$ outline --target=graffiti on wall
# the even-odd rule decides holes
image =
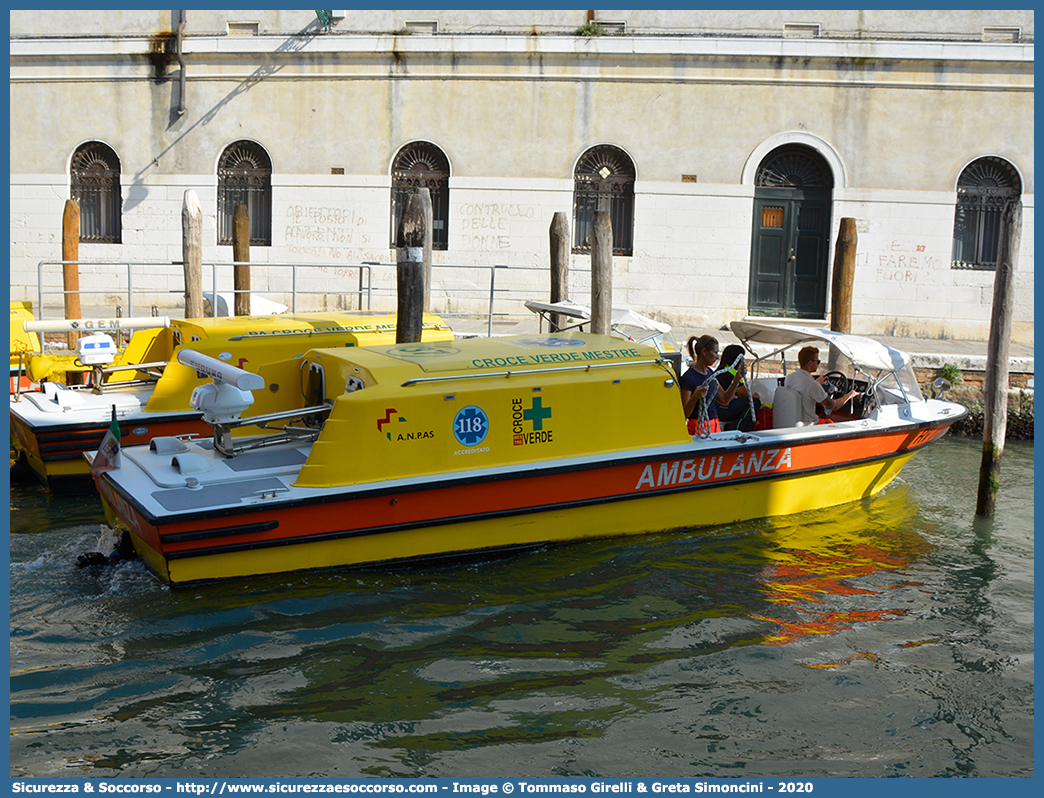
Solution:
[[[883,282],[914,283],[925,280],[927,271],[941,268],[943,264],[940,257],[928,254],[926,245],[919,243],[910,244],[897,239],[892,241],[886,250],[864,252],[857,254],[857,266],[873,269],[876,279]]]
[[[352,209],[324,206],[291,205],[287,208],[285,236],[288,254],[309,257],[322,260],[345,261],[360,259],[359,249],[373,245],[373,233],[367,229],[367,220]]]
[[[483,251],[499,251],[511,249],[512,244],[512,223],[520,221],[530,222],[538,217],[536,207],[517,204],[483,203],[464,203],[459,207],[461,229],[463,238],[462,245],[464,249]]]

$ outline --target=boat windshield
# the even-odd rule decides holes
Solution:
[[[907,363],[904,367],[887,375],[878,386],[877,394],[880,404],[902,404],[908,401],[912,403],[924,401],[921,391],[911,364]]]
[[[653,346],[662,353],[680,352],[680,348],[676,339],[671,330],[662,331],[645,328],[624,323],[613,324],[613,331],[628,340]]]

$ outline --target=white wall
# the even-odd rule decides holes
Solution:
[[[229,262],[232,247],[216,247],[216,162],[225,146],[244,137],[263,143],[273,160],[272,246],[251,248],[253,263],[322,262],[302,287],[331,293],[326,306],[342,307],[357,286],[361,261],[395,262],[390,232],[390,162],[402,144],[420,139],[442,146],[451,164],[450,248],[433,256],[436,263],[513,266],[500,276],[518,301],[546,292],[548,260],[548,230],[555,211],[571,213],[573,165],[587,147],[610,143],[630,153],[637,169],[633,256],[614,260],[614,300],[678,325],[715,328],[746,314],[755,169],[774,145],[795,140],[818,149],[835,174],[832,228],[846,215],[858,220],[859,239],[853,320],[856,331],[984,339],[988,333],[993,273],[950,270],[956,178],[967,163],[986,154],[1005,157],[1021,172],[1025,210],[1016,302],[1015,340],[1033,341],[1033,46],[982,42],[981,26],[1012,19],[1032,34],[1032,14],[997,12],[825,12],[819,17],[840,32],[837,39],[793,40],[771,33],[790,13],[620,12],[629,26],[750,26],[757,36],[464,36],[316,35],[289,37],[313,12],[252,12],[274,36],[208,35],[240,12],[189,12],[187,114],[176,116],[179,69],[168,55],[150,61],[148,28],[167,24],[170,12],[97,12],[86,37],[39,25],[34,16],[12,11],[11,76],[11,297],[36,300],[38,261],[61,258],[61,213],[69,193],[68,162],[77,145],[94,138],[109,143],[121,158],[124,208],[122,245],[80,244],[80,257],[173,262],[181,258],[181,209],[185,190],[196,190],[204,212],[204,261]],[[142,301],[172,308],[181,303],[179,266],[134,278],[155,293]],[[573,25],[569,12],[496,12],[484,23]],[[85,269],[99,279],[105,304],[118,302],[119,269]],[[255,267],[254,289],[285,290],[285,270]],[[588,258],[574,255],[573,295],[583,300]],[[484,309],[485,302],[456,293],[443,300],[457,308]],[[480,271],[460,272],[460,289],[481,289]],[[366,21],[373,27],[412,18],[412,11]],[[389,270],[384,269],[378,303],[391,303]],[[119,38],[96,35],[126,22]]]

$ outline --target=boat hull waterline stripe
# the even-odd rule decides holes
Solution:
[[[502,512],[378,530],[383,534],[353,534],[315,539],[282,540],[269,545],[238,545],[191,557],[192,551],[162,553],[136,535],[131,535],[136,549],[153,571],[171,584],[326,567],[342,567],[463,554],[468,552],[629,535],[722,526],[763,517],[817,510],[870,497],[886,487],[915,452],[911,450],[855,466],[789,475],[785,478],[700,486],[699,503],[693,501],[692,491],[675,491],[566,505],[532,507],[530,512]],[[300,519],[285,517],[284,525]],[[109,495],[103,491],[108,514]]]
[[[652,458],[647,454],[628,457],[596,458],[586,462],[559,466],[545,465],[520,475],[518,471],[456,478],[426,479],[390,487],[370,488],[364,485],[316,496],[276,499],[248,512],[269,513],[278,509],[377,499],[421,492],[433,494],[456,488],[474,488],[494,483],[524,479],[546,479],[579,473],[594,474],[599,481],[598,490],[591,497],[602,499],[618,494],[633,496],[663,487],[663,480],[673,473],[675,482],[687,478],[685,484],[678,484],[673,491],[691,490],[696,479],[716,485],[726,480],[731,484],[752,479],[777,477],[786,474],[843,467],[918,449],[945,434],[946,427],[927,423],[900,429],[858,434],[865,456],[853,461],[846,450],[853,436],[840,436],[826,440],[781,442],[771,447],[762,441],[739,448],[727,448],[736,441],[723,441],[723,447],[696,454],[689,452],[662,453]],[[239,504],[208,510],[198,507],[184,508],[181,515],[156,516],[121,486],[119,490],[124,499],[150,527],[185,523],[189,512],[191,522],[242,514],[245,508]],[[605,473],[624,474],[616,491],[603,492]],[[631,480],[632,469],[640,465],[643,469]],[[789,466],[785,471],[779,468],[781,462]],[[551,489],[561,490],[561,486],[549,485]],[[762,453],[756,461],[752,455]]]
[[[724,523],[827,506],[871,496],[890,482],[904,463],[920,448],[946,430],[937,428],[931,438],[922,438],[917,445],[868,458],[795,471],[758,474],[730,480],[670,486],[640,493],[604,494],[578,500],[510,507],[475,513],[380,524],[289,538],[283,537],[247,540],[243,537],[274,530],[279,524],[264,530],[249,523],[250,516],[258,518],[258,524],[281,522],[283,528],[299,528],[303,525],[322,526],[315,509],[298,502],[284,502],[244,514],[244,524],[222,529],[172,531],[163,534],[129,506],[128,496],[111,493],[112,483],[105,482],[102,492],[111,518],[110,503],[121,502],[124,517],[131,517],[139,529],[134,541],[154,570],[163,575],[151,560],[173,560],[190,558],[202,560],[264,549],[331,544],[348,539],[377,538],[392,539],[399,535],[436,527],[457,529],[477,524],[510,522],[513,517],[576,515],[599,506],[616,506],[634,500],[646,505],[652,500],[684,500],[691,510],[691,492],[719,489],[737,494],[728,501],[735,508],[752,507],[751,511],[734,509],[713,523]],[[636,518],[634,532],[690,528],[708,524],[707,517],[687,519],[685,513],[653,525],[649,517]],[[570,534],[544,532],[531,539],[502,541],[504,545],[536,544],[572,539]],[[816,489],[824,491],[821,498],[794,486],[826,479],[830,484]],[[234,537],[224,546],[191,547],[191,540],[212,540],[217,537]],[[328,565],[358,564],[369,560],[338,557]],[[781,492],[802,496],[799,502],[778,499]],[[618,532],[599,531],[599,536],[633,533],[626,528]],[[231,574],[222,567],[213,577],[201,576],[193,579],[222,577]],[[376,557],[377,561],[390,558],[388,552]],[[483,547],[500,547],[490,539]],[[540,477],[516,477],[518,480],[534,480]],[[430,553],[447,553],[442,546]],[[231,570],[238,571],[244,564],[236,564]],[[525,488],[510,493],[528,493]],[[458,491],[457,500],[467,498]],[[243,575],[251,573],[248,565]],[[878,473],[867,472],[877,467]]]

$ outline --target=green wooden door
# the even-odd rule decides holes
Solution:
[[[757,189],[755,196],[748,312],[752,315],[803,318],[824,318],[827,280],[831,201],[830,192],[787,189]]]

